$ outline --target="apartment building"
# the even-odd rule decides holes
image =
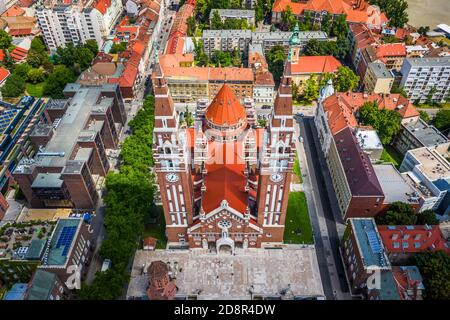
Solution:
[[[401,129],[394,139],[393,145],[401,154],[405,154],[409,150],[424,147],[428,147],[432,149],[436,149],[440,154],[445,156],[450,147],[450,140],[438,130],[438,129],[419,118],[415,121],[402,124]]]
[[[178,67],[171,64],[161,65],[161,68],[168,83],[172,97],[175,103],[195,103],[199,100],[204,99],[211,101],[215,96],[225,82],[232,88],[238,99],[242,101],[246,98],[252,98],[253,94],[254,76],[252,68],[222,67],[223,68],[202,67]]]
[[[407,94],[407,96],[411,101],[415,101],[419,103],[423,103],[429,100],[437,102],[443,102],[450,97],[450,57],[437,57],[433,58],[406,58],[400,71],[402,75],[400,86],[404,89]]]
[[[273,105],[274,100],[275,84],[272,73],[268,69],[268,65],[266,60],[264,54],[261,44],[255,44],[249,46],[249,50],[248,59],[249,67],[252,67],[255,75],[255,78],[253,86],[253,99],[255,103],[256,107],[269,106]]]
[[[365,92],[369,93],[386,94],[390,94],[394,81],[394,77],[390,71],[386,68],[385,64],[380,62],[374,63],[373,62],[368,64],[367,71],[363,80],[364,88]]]
[[[64,219],[59,219],[50,238],[41,264],[37,269],[55,274],[59,280],[59,290],[65,290],[61,283],[70,289],[75,289],[77,279],[73,278],[78,274],[80,276],[79,281],[83,281],[86,275],[88,265],[92,256],[92,247],[90,226],[84,222],[82,218],[68,218]]]
[[[73,3],[59,0],[48,0],[36,8],[36,17],[45,43],[50,50],[54,51],[59,47],[64,47],[69,44],[77,45],[85,42],[90,39],[95,40],[101,48],[105,39],[110,33],[123,11],[122,1],[118,0],[97,0]]]
[[[285,53],[288,54],[290,46],[289,42],[294,32],[275,31],[271,32],[267,31],[257,31],[252,33],[251,38],[252,36],[251,42],[253,45],[260,44],[266,54],[275,46],[283,46],[285,49]],[[298,38],[299,42],[298,45],[301,49],[309,41],[313,39],[319,41],[330,41],[326,33],[322,31],[298,31]]]
[[[79,84],[68,84],[64,90],[65,99],[59,100],[50,100],[46,107],[50,120],[49,124],[41,123],[31,132],[30,139],[37,152],[33,158],[23,158],[14,171],[13,176],[19,185],[27,201],[32,208],[53,207],[71,207],[83,209],[95,209],[98,197],[96,186],[98,179],[105,176],[109,168],[109,164],[105,150],[117,148],[119,133],[126,120],[126,115],[118,84],[105,84],[101,86],[83,86]]]
[[[221,19],[222,23],[226,21],[224,20],[231,19],[243,19],[247,20],[248,25],[251,26],[255,25],[255,11],[253,10],[228,9],[227,9],[213,9],[210,13],[210,22],[216,10],[217,11]]]
[[[205,52],[210,56],[215,50],[231,52],[231,51],[238,50],[242,54],[247,54],[249,44],[250,44],[252,36],[252,30],[204,30],[202,36],[202,40]]]
[[[350,284],[352,294],[359,294],[365,298],[381,300],[400,300],[392,273],[392,268],[388,258],[375,222],[373,218],[352,218],[348,221],[341,245],[341,250],[347,279]],[[379,285],[378,288],[374,283]]]
[[[369,63],[376,62],[383,63],[389,71],[393,70],[400,71],[404,60],[406,56],[406,46],[402,43],[395,43],[393,44],[388,44],[370,45],[365,47],[361,52],[361,56],[356,69],[359,76],[364,80]]]
[[[429,190],[430,198],[429,208],[434,210],[439,214],[443,215],[450,214],[450,164],[437,150],[426,147],[422,147],[414,150],[409,150],[406,154],[401,165],[400,170],[402,172],[408,172],[408,176],[419,186],[423,189]]]

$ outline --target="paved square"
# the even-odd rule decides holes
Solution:
[[[298,297],[324,296],[315,250],[312,246],[298,249],[236,249],[236,255],[223,253],[217,254],[204,249],[182,250],[166,250],[146,251],[140,250],[136,252],[127,297],[141,297],[146,295],[148,279],[146,274],[143,274],[143,266],[147,269],[151,262],[159,260],[170,264],[172,271],[176,277],[176,284],[179,289],[177,296],[197,296],[197,299],[251,299],[250,289],[253,285],[253,298],[264,296],[289,298]],[[282,291],[287,291],[283,296]]]

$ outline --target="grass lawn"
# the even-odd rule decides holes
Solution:
[[[26,86],[26,92],[31,96],[37,97],[41,97],[43,96],[43,92],[44,82],[40,82],[42,83],[35,84],[27,83]]]
[[[145,227],[143,238],[150,236],[158,239],[156,247],[158,249],[166,249],[167,239],[165,233],[166,224],[165,223],[164,211],[162,206],[153,206],[150,210],[150,216],[151,220],[155,220],[154,223],[148,223]]]
[[[396,151],[392,146],[386,146],[383,151],[381,156],[380,159],[381,160],[385,162],[391,162],[398,168],[399,168],[402,162],[403,158],[403,156]]]
[[[296,152],[296,155],[294,163],[293,171],[298,179],[300,181],[297,183],[303,183],[301,170],[300,167],[298,158],[298,154]],[[294,176],[294,180],[297,180],[295,178]],[[298,181],[294,181],[296,182]]]
[[[312,228],[308,211],[306,199],[304,192],[291,192],[289,195],[288,207],[286,216],[284,236],[284,242],[290,244],[313,244]]]

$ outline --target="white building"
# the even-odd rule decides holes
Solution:
[[[444,102],[447,97],[448,99],[450,92],[450,57],[441,57],[437,58],[405,58],[401,70],[402,77],[400,85],[406,91],[408,100],[417,101],[420,103],[426,102],[429,94],[432,94],[432,100],[438,102]]]
[[[46,3],[36,9],[36,16],[45,43],[50,50],[54,51],[59,47],[64,47],[70,43],[76,45],[83,43],[90,39],[96,40],[100,48],[105,38],[109,35],[122,13],[123,9],[121,0],[100,0],[89,2],[84,6],[80,4],[65,5],[55,1],[51,3]]]
[[[409,150],[406,154],[400,168],[400,172],[407,172],[407,176],[414,182],[416,188],[427,194],[428,203],[422,205],[423,210],[428,209],[433,209],[442,214],[450,214],[450,164],[437,150],[424,147],[419,149]]]
[[[225,51],[231,51],[238,50],[242,54],[247,52],[249,44],[251,40],[252,34],[251,30],[204,30],[202,36],[202,40],[205,52],[210,56],[214,50]]]

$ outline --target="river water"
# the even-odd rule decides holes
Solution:
[[[430,26],[431,29],[434,29],[438,24],[443,23],[450,25],[450,0],[407,0],[408,4],[408,8],[407,10],[409,17],[409,24],[410,24],[416,27],[423,26]]]

